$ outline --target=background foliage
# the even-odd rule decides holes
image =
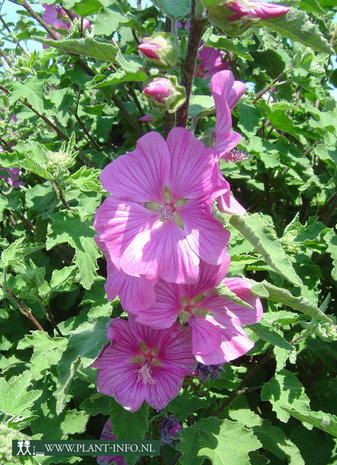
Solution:
[[[223,171],[237,199],[250,211],[247,217],[222,218],[232,233],[228,251],[233,259],[228,275],[243,275],[257,282],[253,292],[263,298],[265,313],[260,323],[246,329],[256,346],[245,356],[225,366],[221,379],[203,382],[197,378],[187,380],[181,393],[161,413],[145,406],[133,415],[95,390],[95,370],[90,366],[106,343],[105,327],[109,318],[124,315],[118,300],[108,304],[104,289],[105,263],[94,241],[93,216],[105,195],[98,179],[101,169],[117,156],[133,149],[139,136],[152,128],[164,134],[169,120],[165,114],[153,111],[153,123],[139,123],[139,117],[152,111],[141,90],[158,71],[145,63],[136,50],[140,38],[171,27],[176,20],[189,20],[190,0],[157,0],[139,11],[124,0],[65,0],[62,6],[90,19],[92,29],[84,33],[78,20],[57,42],[47,39],[48,33],[37,20],[38,4],[31,11],[25,0],[17,0],[19,19],[15,24],[0,16],[2,64],[0,94],[2,111],[0,129],[1,196],[0,324],[1,328],[0,390],[1,438],[6,448],[11,438],[65,439],[69,438],[98,439],[108,415],[118,439],[159,438],[160,417],[174,413],[183,427],[177,448],[163,446],[160,463],[255,465],[334,465],[337,459],[337,369],[337,343],[335,321],[337,266],[336,206],[337,160],[337,104],[328,91],[337,83],[337,73],[332,60],[337,29],[334,17],[337,10],[334,0],[300,0],[284,2],[293,5],[287,22],[277,20],[248,30],[240,39],[226,38],[209,25],[202,38],[207,46],[225,50],[236,78],[248,83],[248,90],[233,111],[233,127],[244,136],[239,147],[250,155],[247,160],[236,164],[223,163]],[[207,142],[215,124],[214,108],[207,79],[194,78],[188,127],[194,127],[196,136]],[[8,185],[6,167],[20,167],[23,185],[16,189]],[[25,40],[33,37],[50,46],[40,51],[26,52]],[[79,463],[80,457],[44,457],[38,463]],[[181,27],[177,31],[184,59],[189,30]],[[141,463],[157,463],[158,458],[142,458]],[[86,463],[95,463],[95,458],[86,457]],[[37,463],[27,457],[23,463]],[[180,66],[174,72],[180,77]]]

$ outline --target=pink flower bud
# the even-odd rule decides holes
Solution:
[[[163,78],[159,78],[152,81],[150,82],[144,90],[144,93],[150,96],[159,102],[164,103],[165,99],[169,97],[171,92],[171,83],[169,79]]]
[[[152,116],[152,115],[153,114],[150,113],[146,114],[139,118],[139,121],[144,122],[151,122],[153,121]]]
[[[253,0],[242,3],[239,1],[235,1],[227,5],[226,4],[227,8],[235,12],[235,14],[229,17],[228,20],[235,20],[239,19],[243,16],[246,16],[252,19],[266,19],[275,18],[281,16],[285,14],[289,11],[288,7],[276,4],[265,2],[258,2]]]
[[[157,44],[150,42],[145,42],[138,45],[138,49],[148,58],[153,59],[159,59],[159,55],[156,52],[156,50],[161,49],[161,46]]]

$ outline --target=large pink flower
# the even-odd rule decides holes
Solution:
[[[120,456],[98,456],[97,459],[97,463],[100,465],[116,464],[117,465],[127,465],[126,461],[125,461],[124,457]],[[110,419],[108,420],[107,420],[104,426],[102,433],[100,437],[101,440],[115,440],[117,439],[115,435],[114,435],[112,431]]]
[[[171,329],[157,330],[136,323],[131,314],[129,320],[117,319],[110,320],[111,325],[107,330],[107,336],[112,342],[104,348],[99,357],[92,366],[98,368],[97,381],[97,387],[99,391],[108,396],[112,396],[125,408],[132,411],[137,411],[141,406],[144,400],[155,409],[162,409],[179,393],[184,376],[191,373],[195,360],[191,352],[191,339],[187,328],[175,324]]]
[[[113,194],[105,200],[96,213],[94,225],[98,234],[97,239],[105,244],[112,262],[117,269],[129,275],[155,280],[160,277],[170,282],[185,283],[195,282],[198,278],[200,258],[211,264],[219,264],[224,256],[229,238],[229,233],[212,214],[213,199],[229,189],[226,185],[220,187],[218,171],[218,157],[213,149],[208,149],[185,128],[175,128],[170,131],[166,142],[157,132],[150,132],[139,139],[135,150],[120,157],[105,167],[100,177],[103,187]]]
[[[137,321],[154,328],[168,328],[178,320],[182,324],[188,324],[192,335],[192,351],[198,361],[204,364],[217,364],[230,361],[244,354],[251,349],[254,345],[241,326],[256,323],[262,316],[263,307],[260,300],[250,294],[251,282],[242,278],[224,278],[230,263],[230,257],[228,256],[220,266],[214,266],[201,262],[199,281],[193,285],[178,285],[160,280],[155,287],[156,295],[156,303],[148,309],[134,312],[137,316]],[[254,308],[250,309],[231,302],[215,293],[214,289],[222,280],[228,288]]]

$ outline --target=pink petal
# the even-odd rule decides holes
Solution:
[[[107,329],[107,338],[126,350],[131,358],[134,353],[138,351],[139,347],[139,341],[136,336],[135,332],[130,331],[130,321],[115,318],[110,320]]]
[[[242,328],[233,325],[225,327],[219,326],[222,339],[221,345],[219,349],[211,353],[197,355],[196,359],[200,362],[207,365],[228,362],[241,356],[248,352],[254,345]]]
[[[105,167],[100,177],[101,183],[106,190],[118,197],[138,202],[161,202],[163,199],[163,193],[169,174],[169,169],[170,157],[166,143],[160,134],[156,132],[149,132],[138,140],[137,145],[135,150],[120,157]]]
[[[170,283],[160,280],[155,287],[155,301],[153,305],[145,310],[134,312],[137,316],[136,321],[142,324],[158,329],[171,327],[175,322],[181,309],[181,293],[182,287],[174,283]]]
[[[237,102],[246,91],[246,86],[243,82],[239,81],[234,81],[232,88],[227,97],[227,102],[231,110],[233,109]]]
[[[165,223],[155,224],[153,228],[137,236],[128,247],[124,253],[121,262],[122,269],[128,274],[141,276],[145,276],[150,279],[155,279],[160,277],[170,282],[182,283],[195,282],[198,276],[198,271],[199,259],[189,245],[185,238],[185,233],[172,219]]]
[[[202,260],[201,259],[200,264],[199,271],[200,269],[199,279],[197,283],[190,285],[184,285],[182,293],[187,299],[192,299],[198,295],[212,290],[223,280],[229,268],[231,259],[229,254],[226,253],[220,265],[211,265]]]
[[[165,407],[171,400],[177,396],[181,388],[182,382],[184,377],[184,373],[182,369],[175,367],[170,367],[169,369],[162,367],[158,367],[158,369],[153,371],[153,376],[156,382],[152,384],[147,385],[147,387],[145,399],[148,404],[159,410]]]
[[[105,290],[109,301],[113,301],[118,293],[121,304],[127,312],[129,308],[134,309],[143,309],[152,305],[155,300],[155,294],[154,289],[155,281],[149,280],[145,278],[130,276],[118,271],[112,262],[107,248],[104,242],[96,237],[96,242],[104,254],[107,262],[107,280],[105,286]]]
[[[94,226],[98,234],[97,241],[103,241],[109,253],[111,261],[120,271],[120,260],[124,251],[131,242],[137,240],[137,237],[151,228],[158,222],[157,215],[155,212],[151,211],[140,205],[132,202],[124,202],[111,196],[104,200],[103,204],[99,208],[96,213],[94,222]],[[133,272],[128,274],[137,276],[137,272]]]
[[[91,365],[99,369],[97,375],[97,387],[98,391],[109,396],[113,396],[125,408],[132,411],[138,410],[141,406],[145,397],[145,393],[146,389],[144,384],[137,381],[137,374],[135,370],[135,364],[131,362],[127,363],[123,354],[123,358],[116,356],[116,350],[111,348],[115,346],[107,346],[100,355],[98,359]]]
[[[195,358],[192,353],[191,336],[189,328],[176,324],[174,326],[165,331],[161,331],[160,345],[163,349],[160,356],[160,359],[165,367],[178,366],[183,370],[185,374],[189,374],[194,367],[195,363]]]
[[[222,105],[225,100],[230,110],[232,110],[239,99],[247,89],[244,83],[240,81],[234,81],[234,77],[231,71],[224,70],[217,73],[213,76],[211,80],[210,85],[214,98],[217,111],[220,110]]]
[[[246,214],[246,210],[235,198],[231,193],[229,197],[229,198],[224,195],[218,197],[217,199],[218,205],[221,211],[228,214],[233,215],[238,215],[242,216]]]
[[[229,289],[233,292],[238,295],[238,297],[250,304],[254,309],[250,309],[234,303],[227,301],[226,304],[227,309],[235,315],[239,323],[247,325],[257,323],[262,317],[263,311],[263,307],[260,299],[256,297],[251,295],[250,290],[252,283],[245,279],[232,277],[234,278],[227,278],[223,281]]]
[[[111,262],[110,271],[108,267],[107,281],[105,287],[109,302],[112,301],[118,293],[123,310],[130,311],[140,309],[148,308],[154,303],[155,299],[154,285],[155,281],[140,277],[136,277],[130,276],[122,272],[118,272]]]
[[[212,321],[208,321],[208,317],[191,317],[188,323],[191,330],[192,340],[192,353],[196,356],[202,354],[207,354],[212,352],[218,350],[221,344],[221,334],[218,326],[213,325]]]
[[[211,209],[211,203],[202,199],[190,200],[183,205],[179,210],[178,214],[181,216],[189,245],[198,256],[207,263],[215,265],[220,264],[224,258],[230,235],[229,231],[225,229],[221,223],[212,216]]]
[[[198,198],[203,196],[212,192],[216,176],[216,166],[217,160],[214,150],[206,148],[204,144],[198,140],[185,128],[178,127],[171,130],[167,139],[167,145],[169,149],[171,157],[171,168],[168,188],[174,201],[186,198]]]
[[[231,118],[230,121],[230,125],[225,124],[224,130],[220,130],[216,124],[214,149],[218,152],[221,157],[225,157],[225,154],[229,152],[238,145],[242,138],[240,134],[231,131]],[[219,125],[222,123],[220,119]]]

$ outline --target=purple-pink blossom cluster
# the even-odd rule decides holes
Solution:
[[[43,4],[44,11],[43,18],[47,24],[52,25],[55,29],[59,29],[70,30],[72,26],[72,22],[70,18],[66,12],[61,6],[57,6],[53,5]],[[83,18],[82,25],[83,29],[90,29],[91,25],[90,21],[86,18]],[[71,10],[69,10],[70,16],[79,19],[80,17],[75,13]],[[55,31],[56,36],[59,38],[61,37],[61,32]],[[49,34],[48,38],[53,39]],[[44,48],[48,48],[45,45]]]
[[[220,172],[219,163],[221,158],[234,160],[231,152],[242,137],[232,130],[231,111],[245,89],[244,84],[234,79],[230,71],[222,70],[211,78],[211,88],[215,102],[216,122],[212,147],[207,147],[185,128],[177,127],[171,130],[166,140],[158,132],[149,132],[140,138],[134,150],[118,158],[103,169],[100,179],[103,186],[110,194],[96,212],[94,225],[97,232],[96,241],[107,261],[106,293],[110,302],[118,295],[122,306],[128,313],[128,320],[112,318],[106,333],[111,344],[106,346],[93,366],[98,368],[98,391],[113,397],[128,410],[137,411],[145,401],[156,409],[161,409],[178,394],[185,376],[192,373],[197,364],[215,365],[230,361],[246,353],[254,345],[241,326],[256,323],[262,316],[261,301],[250,293],[250,281],[239,277],[226,277],[230,264],[230,258],[227,249],[230,233],[214,215],[214,206],[231,214],[244,214],[245,210],[230,193],[230,185]],[[219,295],[214,289],[221,283],[251,307],[237,304]]]

